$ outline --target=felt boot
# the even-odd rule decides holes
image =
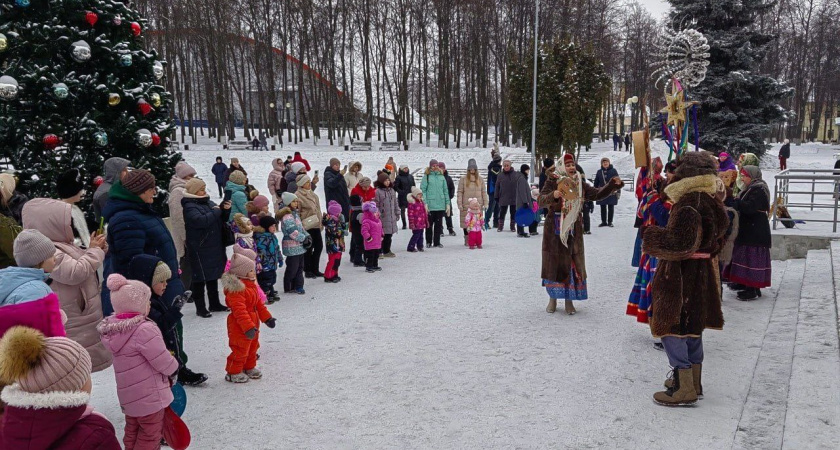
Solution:
[[[577,312],[571,300],[565,300],[565,311],[567,315],[573,315]]]
[[[554,313],[556,310],[557,303],[557,299],[553,298],[550,298],[550,300],[547,306],[546,311],[548,313]]]
[[[692,370],[693,382],[695,390],[699,399],[703,399],[703,390],[701,382],[702,364],[695,364],[691,366]],[[669,377],[664,384],[665,388],[670,388],[673,386],[674,382],[673,378]]]
[[[692,368],[687,369],[681,369],[674,371],[673,378],[673,385],[665,391],[655,393],[653,397],[655,403],[664,406],[691,406],[695,404],[698,398],[694,386]]]

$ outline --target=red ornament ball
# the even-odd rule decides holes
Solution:
[[[140,25],[136,22],[132,22],[131,25],[131,29],[134,36],[137,37],[141,35],[142,30]]]
[[[138,103],[138,108],[139,110],[144,116],[149,114],[152,110],[152,106],[144,100],[141,99]]]
[[[61,139],[57,135],[53,134],[46,134],[43,138],[43,142],[44,146],[48,149],[53,149],[57,147],[61,143]]]
[[[104,178],[102,176],[98,176],[94,178],[93,182],[93,186],[98,188],[104,182]]]
[[[97,23],[98,19],[98,15],[92,11],[88,11],[85,15],[85,19],[88,24],[92,27]]]
[[[152,145],[157,146],[161,143],[161,139],[159,135],[156,133],[152,133]]]

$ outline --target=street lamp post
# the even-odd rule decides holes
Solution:
[[[638,96],[634,96],[627,99],[627,105],[629,105],[631,110],[631,115],[630,132],[634,131],[633,126],[634,124],[635,110],[638,104],[639,99]]]
[[[535,146],[536,138],[536,124],[537,102],[537,88],[538,66],[538,55],[539,11],[540,1],[536,0],[535,9],[534,45],[534,55],[533,66],[534,64],[533,79],[532,106],[532,124],[531,147],[531,163],[530,178],[529,182],[533,183],[535,179],[536,163],[536,150]]]

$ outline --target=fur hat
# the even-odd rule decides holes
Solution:
[[[241,185],[245,185],[247,181],[247,177],[246,176],[243,172],[238,170],[234,170],[230,175],[229,177],[229,181],[233,182],[235,184]]]
[[[376,187],[385,187],[385,182],[390,180],[389,174],[388,173],[383,171],[378,174],[376,183],[375,184]]]
[[[130,192],[136,195],[139,195],[155,187],[155,177],[148,171],[144,169],[136,169],[129,172],[122,181],[123,186]]]
[[[303,169],[305,169],[305,165],[301,162],[294,162],[289,166],[291,167],[291,171],[296,174],[300,172]]]
[[[199,178],[195,177],[186,182],[185,187],[186,192],[191,195],[197,195],[198,192],[202,190],[206,190],[206,183]],[[209,196],[208,195],[205,191],[205,196]]]
[[[378,212],[378,208],[375,202],[369,201],[370,202],[365,202],[362,206],[363,213],[364,212],[369,212],[374,214]]]
[[[301,188],[307,184],[307,183],[311,183],[311,179],[308,175],[304,174],[298,174],[296,178],[296,182],[299,188]]]
[[[181,161],[176,164],[175,169],[175,174],[177,178],[184,179],[191,176],[195,176],[197,172],[194,168],[185,161]]]
[[[84,188],[80,171],[77,169],[71,169],[61,174],[57,179],[56,184],[58,197],[61,199],[65,199],[73,197],[80,193]]]
[[[411,191],[411,195],[415,196],[420,195],[422,196],[423,194],[422,190],[416,186],[412,186]]]
[[[717,175],[716,161],[710,156],[697,152],[686,152],[680,159],[675,171],[675,181],[681,179],[704,175]]]
[[[172,272],[168,265],[162,261],[159,261],[157,264],[153,273],[152,281],[152,285],[161,283],[166,282],[172,277]]]
[[[150,308],[150,304],[151,292],[150,288],[140,281],[133,280],[129,280],[119,274],[112,274],[108,277],[107,286],[110,291],[110,296],[113,309],[115,314],[126,313],[132,312],[147,315]],[[157,275],[157,266],[155,272]]]
[[[87,350],[80,344],[66,337],[46,337],[38,330],[22,326],[15,326],[8,330],[0,340],[0,381],[7,384],[18,383],[22,391],[29,393],[63,392],[81,391],[90,379],[91,359]]]
[[[256,197],[260,195],[259,191],[257,189],[253,189],[253,188],[249,191],[248,192],[248,196],[249,200],[253,201]]]
[[[477,163],[475,159],[469,159],[468,161],[468,165],[467,169],[470,170],[477,170],[478,168]]]
[[[471,198],[468,200],[469,204],[469,210],[474,212],[479,211],[480,211],[480,205],[477,198]]]
[[[285,192],[281,194],[281,202],[283,206],[288,206],[294,201],[298,199],[296,195],[293,193],[289,192]]]
[[[270,202],[268,198],[262,195],[258,195],[258,196],[254,198],[253,202],[255,207],[256,207],[260,209],[270,206]]]
[[[13,254],[15,261],[19,267],[33,268],[47,260],[55,254],[56,250],[55,246],[52,241],[39,231],[34,229],[24,229],[15,239],[13,243]]]
[[[359,182],[358,184],[363,187],[370,187],[372,182],[370,178],[366,177],[362,177]]]
[[[332,216],[337,217],[341,215],[342,213],[342,208],[340,204],[334,200],[330,200],[327,207],[328,214]]]
[[[249,218],[239,212],[234,215],[234,231],[241,234],[245,234],[249,233],[253,231],[252,224]]]
[[[276,226],[278,222],[277,221],[276,219],[268,215],[259,218],[259,226],[265,230],[267,232],[271,226]]]
[[[16,183],[15,179],[13,175],[8,173],[0,173],[0,196],[2,200],[8,202],[11,198],[13,194],[16,187]]]
[[[246,278],[250,272],[255,271],[256,265],[255,261],[256,259],[256,255],[253,251],[246,249],[241,249],[243,250],[234,253],[230,260],[229,272],[239,278]]]

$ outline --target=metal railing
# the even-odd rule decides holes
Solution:
[[[816,217],[808,217],[809,222],[833,223],[833,232],[837,232],[838,218],[838,210],[840,210],[840,184],[840,171],[829,169],[787,169],[775,176],[775,195],[771,202],[775,205],[775,200],[781,197],[788,210],[796,208],[808,208],[812,211],[816,209],[828,209],[833,210],[833,219],[827,219]],[[778,222],[791,219],[781,219],[777,217],[777,209],[773,207],[773,229],[776,229]],[[809,197],[811,201],[802,201]]]

